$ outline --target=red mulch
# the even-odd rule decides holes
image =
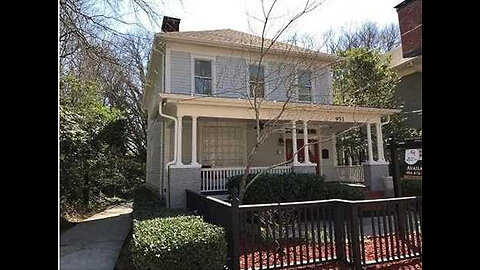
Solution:
[[[391,270],[407,270],[422,269],[422,262],[421,258],[416,258],[414,259],[408,259],[394,262],[390,263],[378,264],[366,267],[366,270],[384,269]],[[289,268],[286,268],[286,270],[350,270],[351,267],[343,263],[335,262],[333,263],[326,263],[319,265],[301,266]]]
[[[309,260],[331,257],[335,252],[335,247],[333,244],[333,254],[330,243],[320,245],[311,243],[307,244],[294,243],[284,244],[280,246],[275,244],[254,246],[247,250],[247,265],[245,265],[244,247],[244,243],[240,244],[240,265],[241,269],[251,268],[254,262],[256,268],[260,267],[261,262],[263,267],[269,265],[273,265],[276,257],[276,264],[280,266],[283,260],[283,265],[292,264],[301,260],[307,261],[307,251]],[[373,261],[377,258],[388,257],[398,254],[402,255],[405,251],[408,254],[418,253],[421,249],[421,235],[411,234],[403,243],[401,239],[397,239],[395,234],[388,234],[390,235],[375,237],[365,237],[364,242],[366,261]],[[393,263],[378,263],[374,266],[370,266],[366,269],[422,269],[421,259],[415,258],[413,259],[408,259]],[[337,262],[331,262],[318,265],[287,268],[288,269],[349,269],[348,266],[343,266]],[[261,258],[259,252],[251,252],[258,251],[261,246],[262,251]],[[349,252],[347,247],[347,254]]]

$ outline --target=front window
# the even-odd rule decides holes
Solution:
[[[203,135],[201,159],[201,163],[204,165],[208,165],[213,167],[224,166],[240,166],[244,164],[245,150],[245,144],[242,127],[236,126],[206,126],[203,130]]]
[[[203,94],[208,95],[212,94],[212,62],[207,60],[200,60],[196,59],[195,62],[195,74],[194,78],[195,82],[195,93],[198,94]]]
[[[301,70],[298,74],[298,79],[297,77],[298,83],[298,100],[301,101],[306,101],[310,102],[311,100],[311,87],[312,89],[311,82],[311,72],[309,71]]]
[[[264,96],[264,67],[262,66],[254,65],[250,65],[249,68],[249,96],[252,97],[263,98]]]

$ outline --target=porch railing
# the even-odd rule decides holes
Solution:
[[[364,174],[364,170],[362,165],[353,165],[349,166],[336,166],[337,176],[339,180],[339,181],[343,182],[356,183],[362,183],[365,181]]]
[[[228,178],[233,176],[240,175],[244,173],[244,167],[224,167],[220,168],[201,168],[201,192],[227,191],[227,182]],[[291,166],[280,166],[268,170],[268,173],[277,174],[281,174],[291,172]],[[270,167],[251,167],[249,173],[256,174],[268,169]]]

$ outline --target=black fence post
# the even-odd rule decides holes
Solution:
[[[335,217],[334,221],[335,237],[335,248],[337,260],[342,262],[346,261],[345,246],[345,239],[344,212],[344,204],[340,202],[337,202],[333,205],[335,205]],[[325,220],[322,222],[326,222]]]
[[[406,231],[406,225],[405,227],[406,221],[406,209],[405,202],[403,201],[399,201],[397,205],[398,215],[398,228],[399,232],[398,233],[403,243],[406,239],[405,237],[407,232]]]
[[[232,260],[231,258],[232,268],[234,270],[240,270],[239,251],[239,202],[238,198],[234,197],[232,201],[231,208],[231,213],[232,215],[231,220],[231,224],[230,228],[231,232],[231,245],[232,254],[231,252]]]
[[[360,227],[358,216],[358,206],[354,204],[350,204],[350,211],[351,231],[352,250],[353,262],[353,269],[358,269],[356,270],[362,269],[361,253],[360,244],[361,244],[359,238],[360,237],[359,230],[359,225]]]
[[[398,146],[396,141],[393,137],[392,139],[391,137],[389,146],[392,165],[392,176],[394,192],[394,197],[399,197],[403,194],[402,193],[400,182],[400,171],[398,157]]]

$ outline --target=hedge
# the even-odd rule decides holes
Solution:
[[[203,222],[202,217],[191,215],[181,210],[174,210],[161,207],[160,202],[148,188],[142,187],[137,190],[134,198],[133,227],[131,251],[133,263],[137,269],[222,269],[226,261],[227,245],[224,228]]]
[[[400,179],[400,181],[402,189],[402,196],[422,196],[422,180],[410,179]]]
[[[334,199],[360,200],[365,198],[364,194],[361,189],[338,183],[325,182],[324,177],[311,174],[288,173],[286,174],[265,174],[260,176],[248,189],[244,197],[244,204],[274,203],[279,202],[288,202],[313,200]],[[234,188],[239,189],[239,185],[242,175],[240,175],[229,178],[228,185],[229,194],[232,195]],[[248,184],[254,175],[250,174],[247,179]]]
[[[146,186],[140,186],[134,191],[133,210],[134,208],[133,215],[134,220],[146,220],[151,219],[157,217],[170,217],[174,216],[185,215],[185,211],[177,209],[173,209],[167,208],[162,204],[158,196],[154,194],[153,190]]]

